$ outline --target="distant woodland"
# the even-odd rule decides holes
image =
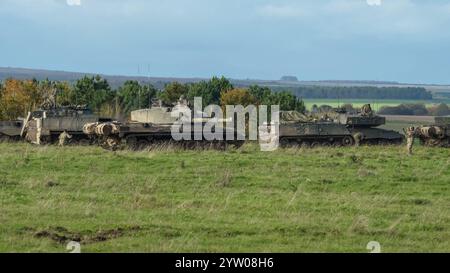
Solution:
[[[291,92],[298,97],[306,99],[360,99],[393,99],[416,100],[432,100],[432,93],[421,87],[383,87],[361,86],[352,86],[348,87],[336,86],[337,87],[329,86],[301,86],[303,87],[289,88]]]
[[[60,106],[87,106],[100,115],[124,118],[132,111],[138,109],[149,108],[156,101],[161,101],[163,105],[174,106],[182,96],[192,103],[195,97],[202,97],[204,107],[211,104],[223,105],[280,105],[281,110],[293,110],[304,112],[305,108],[303,101],[288,91],[274,92],[267,87],[253,86],[246,88],[236,88],[228,79],[215,77],[211,79],[194,83],[185,83],[173,82],[165,85],[161,90],[150,84],[141,84],[137,81],[127,81],[121,86],[115,89],[111,88],[107,80],[99,76],[86,76],[73,83],[63,81],[7,79],[0,83],[0,120],[9,120],[27,116],[27,112],[42,108],[48,108]]]
[[[384,87],[380,88],[367,86],[357,87],[333,87],[309,86],[293,88],[267,87],[256,85],[245,87],[234,86],[231,81],[224,77],[214,77],[208,80],[203,80],[192,83],[181,83],[176,81],[166,84],[161,88],[157,88],[151,84],[144,84],[135,80],[128,80],[116,88],[111,87],[107,79],[98,76],[85,76],[73,82],[63,81],[15,79],[10,78],[0,82],[0,120],[13,119],[26,116],[28,112],[44,107],[67,106],[88,106],[97,113],[103,115],[124,118],[133,110],[151,107],[153,101],[159,100],[165,105],[170,106],[176,104],[180,97],[185,97],[188,101],[193,102],[194,97],[202,97],[204,106],[211,104],[222,105],[280,105],[280,109],[286,111],[295,110],[301,112],[305,112],[304,98],[349,99],[388,99],[427,100],[432,99],[432,94],[423,88],[415,87],[402,88],[396,87]],[[432,110],[417,106],[404,106],[400,108],[391,108],[381,109],[381,112],[388,114],[430,114]],[[434,112],[444,113],[446,109],[444,104]]]

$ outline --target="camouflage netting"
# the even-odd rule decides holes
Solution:
[[[295,111],[283,111],[281,112],[280,113],[280,123],[283,124],[288,124],[305,122],[309,122],[312,120],[309,117],[299,112]]]

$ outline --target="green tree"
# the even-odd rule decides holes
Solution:
[[[188,93],[188,86],[185,85],[178,82],[173,82],[171,83],[166,85],[163,91],[163,92],[160,93],[159,97],[164,104],[169,105],[173,104],[177,102],[181,96],[185,96],[186,97]]]
[[[252,96],[257,100],[258,104],[268,105],[269,104],[272,93],[272,91],[271,89],[267,87],[262,87],[257,85],[253,85],[249,87],[249,91]]]
[[[298,98],[290,92],[288,91],[283,91],[279,92],[273,92],[269,97],[265,98],[264,103],[266,105],[279,105],[281,111],[292,111],[294,110],[303,113],[306,111],[305,106],[303,100],[302,100]]]
[[[141,85],[136,81],[127,81],[117,90],[117,95],[119,99],[120,106],[123,112],[127,114],[134,110],[150,107],[152,99],[157,95],[157,91],[153,85]]]
[[[202,97],[203,102],[203,106],[213,104],[220,105],[220,98],[222,93],[233,89],[233,86],[229,80],[222,76],[222,78],[214,77],[208,81],[203,81],[189,85],[188,97],[189,101],[193,102],[194,97]]]
[[[109,84],[106,79],[103,79],[98,75],[94,77],[88,77],[86,76],[78,80],[75,85],[73,91],[71,95],[71,101],[78,105],[87,105],[96,111],[100,111],[103,104],[112,102],[115,96],[114,92],[111,89]]]
[[[63,106],[67,106],[72,104],[71,100],[73,89],[73,87],[67,82],[59,82],[59,81],[54,83],[54,87],[56,90],[56,101],[57,105]]]

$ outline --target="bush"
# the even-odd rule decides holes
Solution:
[[[402,105],[391,107],[385,106],[380,109],[378,113],[382,115],[414,115],[421,116],[428,115],[428,111],[425,106],[424,104],[400,104]]]
[[[428,109],[429,114],[433,116],[445,116],[450,115],[450,109],[447,104],[441,103],[441,104],[433,106],[429,108]]]

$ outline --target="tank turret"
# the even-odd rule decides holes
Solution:
[[[404,141],[404,136],[398,132],[391,130],[382,129],[378,127],[386,124],[386,118],[375,114],[372,110],[370,104],[365,104],[359,112],[350,114],[344,112],[339,114],[339,122],[347,127],[350,131],[353,137],[357,143],[366,144],[400,144]]]

